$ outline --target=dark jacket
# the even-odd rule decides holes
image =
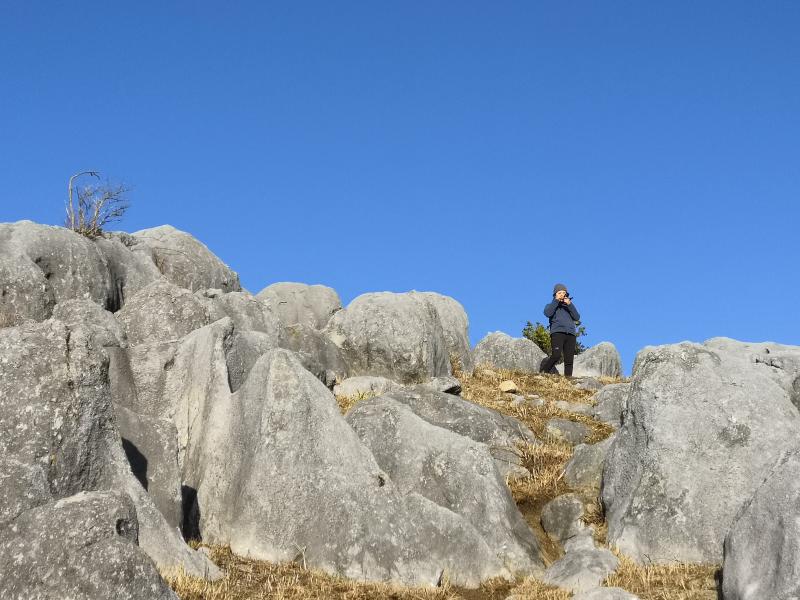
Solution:
[[[554,298],[552,302],[546,305],[544,309],[544,314],[549,320],[549,325],[550,333],[564,333],[576,335],[576,328],[575,321],[580,321],[580,315],[574,304],[567,305],[559,301]]]

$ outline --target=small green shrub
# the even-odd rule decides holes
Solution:
[[[539,322],[533,324],[528,320],[522,332],[523,336],[537,344],[538,347],[548,355],[551,353],[551,341],[549,332],[546,326]],[[586,327],[578,322],[576,337],[576,344],[575,355],[579,354],[583,352],[587,349],[582,343],[580,338],[586,335]]]

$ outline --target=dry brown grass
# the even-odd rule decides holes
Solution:
[[[510,481],[509,485],[517,505],[539,540],[545,562],[549,564],[561,556],[564,551],[544,533],[540,523],[542,509],[547,502],[563,493],[576,492],[584,498],[587,508],[583,521],[595,527],[597,542],[606,543],[607,526],[596,490],[571,490],[564,480],[564,469],[574,453],[572,447],[548,435],[545,430],[545,422],[554,416],[584,423],[590,430],[589,444],[601,441],[614,432],[611,428],[584,415],[557,409],[552,403],[557,400],[592,405],[594,392],[579,389],[563,377],[496,370],[477,369],[471,377],[456,371],[462,383],[462,394],[464,398],[518,419],[527,425],[543,443],[519,447],[523,466],[531,472],[532,478]],[[219,582],[207,582],[178,575],[166,576],[167,580],[183,600],[323,600],[362,600],[378,598],[393,600],[503,600],[511,595],[520,600],[569,600],[571,594],[530,578],[513,583],[500,580],[487,582],[476,590],[466,590],[447,585],[440,588],[405,588],[400,586],[352,581],[305,568],[293,563],[279,565],[239,558],[225,548],[210,548],[213,560],[227,573]],[[621,566],[603,585],[622,587],[645,600],[716,600],[715,566],[691,564],[642,566],[617,553]],[[541,406],[511,405],[511,395],[498,391],[499,383],[507,379],[514,380],[521,394],[535,394],[547,401]],[[370,398],[371,393],[351,397],[336,397],[341,410],[344,414],[357,403]],[[605,379],[603,383],[615,383],[621,380]]]
[[[566,411],[556,407],[553,402],[560,400],[572,403],[592,405],[594,392],[576,388],[569,380],[560,376],[526,373],[502,370],[491,370],[478,368],[472,376],[462,374],[460,378],[462,385],[462,397],[516,418],[527,425],[541,441],[556,443],[545,430],[546,421],[555,417],[568,419],[579,422],[589,427],[591,432],[587,442],[596,443],[610,436],[614,429],[583,414]],[[511,404],[512,394],[504,393],[499,390],[499,385],[502,381],[511,379],[517,386],[519,395],[537,395],[546,401],[542,406],[534,406],[528,403],[518,406]]]
[[[720,565],[694,564],[640,565],[612,548],[620,560],[620,565],[616,573],[607,578],[605,585],[621,587],[638,596],[643,600],[718,600],[716,574]]]

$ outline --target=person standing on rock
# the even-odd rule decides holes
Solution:
[[[551,341],[551,355],[543,359],[540,365],[540,372],[558,374],[555,366],[563,356],[564,360],[564,376],[568,377],[572,376],[576,342],[576,324],[580,319],[580,315],[571,298],[565,285],[558,283],[554,287],[552,301],[544,307],[544,315],[548,317]]]

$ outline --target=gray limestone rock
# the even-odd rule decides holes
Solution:
[[[304,366],[318,377],[326,386],[331,387],[337,382],[346,379],[350,374],[350,369],[340,348],[321,332],[301,323],[283,327],[283,333],[280,340],[280,347],[291,350],[299,355]]]
[[[204,541],[227,544],[238,554],[271,561],[291,561],[301,556],[308,566],[358,579],[391,580],[409,584],[436,584],[444,571],[453,582],[473,587],[486,578],[511,575],[472,526],[461,517],[416,494],[402,495],[340,414],[333,395],[286,350],[272,350],[261,356],[240,388],[232,395],[227,385],[224,352],[224,333],[217,324],[191,334],[182,344],[194,339],[194,351],[185,358],[193,362],[183,389],[175,389],[172,397],[177,400],[176,420],[183,449],[179,455],[186,484],[197,491],[198,525]],[[173,371],[180,368],[180,351]]]
[[[583,443],[590,434],[590,429],[584,424],[566,419],[560,418],[551,418],[546,423],[545,428],[547,433],[553,437],[573,445]]]
[[[538,373],[540,364],[546,355],[534,342],[525,338],[513,338],[502,332],[494,332],[483,338],[476,346],[473,353],[474,365],[487,365],[496,368]]]
[[[723,592],[725,600],[787,599],[800,597],[800,455],[796,450],[781,460],[736,517],[724,543]]]
[[[18,514],[12,522],[0,523],[0,562],[3,566],[3,575],[0,579],[0,596],[11,600],[32,598],[90,600],[109,598],[125,600],[178,600],[176,596],[161,578],[153,564],[137,545],[138,527],[135,509],[130,499],[123,493],[107,491],[82,492],[35,506]]]
[[[735,343],[727,347],[686,343],[644,348],[636,358],[624,421],[610,449],[604,465],[602,497],[609,524],[609,542],[634,559],[657,562],[714,562],[722,559],[723,540],[740,508],[751,498],[766,474],[796,442],[800,431],[800,416],[791,401],[787,371],[755,360],[751,352]]]
[[[257,298],[268,305],[283,325],[288,326],[300,324],[319,330],[324,328],[334,313],[342,308],[341,301],[335,290],[329,287],[321,285],[310,285],[292,282],[281,282],[270,285],[257,294]]]
[[[469,336],[469,322],[468,317],[462,305],[451,297],[433,292],[420,292],[419,294],[434,306],[442,325],[449,353],[457,358],[461,364],[461,368],[464,373],[472,373],[474,367]]]
[[[594,444],[581,444],[576,447],[572,458],[565,468],[565,481],[574,488],[600,487],[604,462],[609,449],[614,439],[614,435],[601,442]]]
[[[177,340],[191,332],[225,316],[209,299],[198,296],[165,280],[160,280],[150,284],[128,299],[125,305],[116,315],[125,330],[130,345]]]
[[[585,513],[583,501],[576,494],[563,494],[550,501],[544,506],[541,516],[541,523],[543,528],[551,537],[560,542],[564,542],[586,530],[587,526],[581,520]]]
[[[590,415],[592,413],[593,407],[587,404],[577,402],[555,401],[553,404],[558,408],[563,411],[586,415]]]
[[[211,299],[217,310],[217,315],[230,317],[238,331],[256,331],[270,336],[277,342],[283,336],[283,327],[280,321],[270,308],[263,302],[246,291],[224,293],[220,290],[206,290],[198,293],[203,297]]]
[[[422,383],[434,377],[451,375],[448,346],[440,319],[435,307],[422,294],[381,292],[362,295],[351,302],[348,307],[335,313],[328,324],[325,332],[341,350],[351,375],[370,375],[386,377],[402,384]]]
[[[133,232],[132,237],[139,243],[150,249],[154,263],[158,269],[169,281],[178,286],[193,291],[208,289],[219,289],[224,292],[241,291],[238,275],[227,266],[204,245],[190,234],[180,231],[169,225]]]
[[[540,573],[543,566],[535,537],[523,519],[486,445],[443,428],[432,425],[420,418],[406,405],[385,396],[359,403],[347,416],[347,421],[372,453],[381,469],[386,472],[402,495],[416,493],[461,516],[473,526],[507,568],[516,573]]]
[[[450,394],[431,391],[417,386],[416,388],[389,392],[386,396],[409,406],[413,412],[430,424],[450,430],[488,446],[503,476],[510,475],[519,476],[521,459],[516,446],[521,443],[537,444],[535,436],[526,426],[517,420]]]
[[[621,427],[623,420],[623,415],[626,409],[628,396],[630,389],[630,383],[621,383],[604,386],[594,397],[596,404],[592,412],[592,416],[596,419],[617,428]]]
[[[127,338],[124,330],[111,312],[107,311],[99,305],[89,300],[73,299],[75,300],[67,300],[56,305],[53,311],[52,317],[64,323],[70,328],[75,328],[90,323],[98,326],[100,336],[99,340],[103,347],[127,347]]]
[[[47,499],[41,496],[41,476],[36,484],[36,468],[47,467],[39,474],[45,478],[49,498],[58,501],[84,491],[111,490],[124,492],[132,499],[138,514],[139,544],[163,568],[182,566],[190,573],[201,576],[214,573],[216,569],[205,557],[192,551],[166,522],[132,474],[124,452],[112,409],[108,370],[109,360],[103,343],[114,336],[100,324],[85,324],[73,327],[56,320],[0,330],[0,455],[28,468],[30,487],[35,492],[27,507],[31,511]],[[19,513],[20,502],[14,501],[11,511]]]
[[[618,351],[612,342],[601,342],[600,343],[575,356],[573,368],[573,376],[578,377],[589,377],[593,378],[602,377],[622,377],[622,371],[621,358]],[[563,363],[557,366],[559,373],[563,373]]]
[[[603,581],[618,568],[619,561],[613,553],[604,548],[588,547],[584,546],[567,552],[563,557],[551,565],[544,574],[543,581],[548,584],[578,592],[591,590],[600,586]]]
[[[345,379],[340,383],[334,386],[333,391],[336,396],[341,397],[370,397],[379,396],[386,392],[401,388],[401,386],[395,382],[383,377],[365,376],[358,376]]]

